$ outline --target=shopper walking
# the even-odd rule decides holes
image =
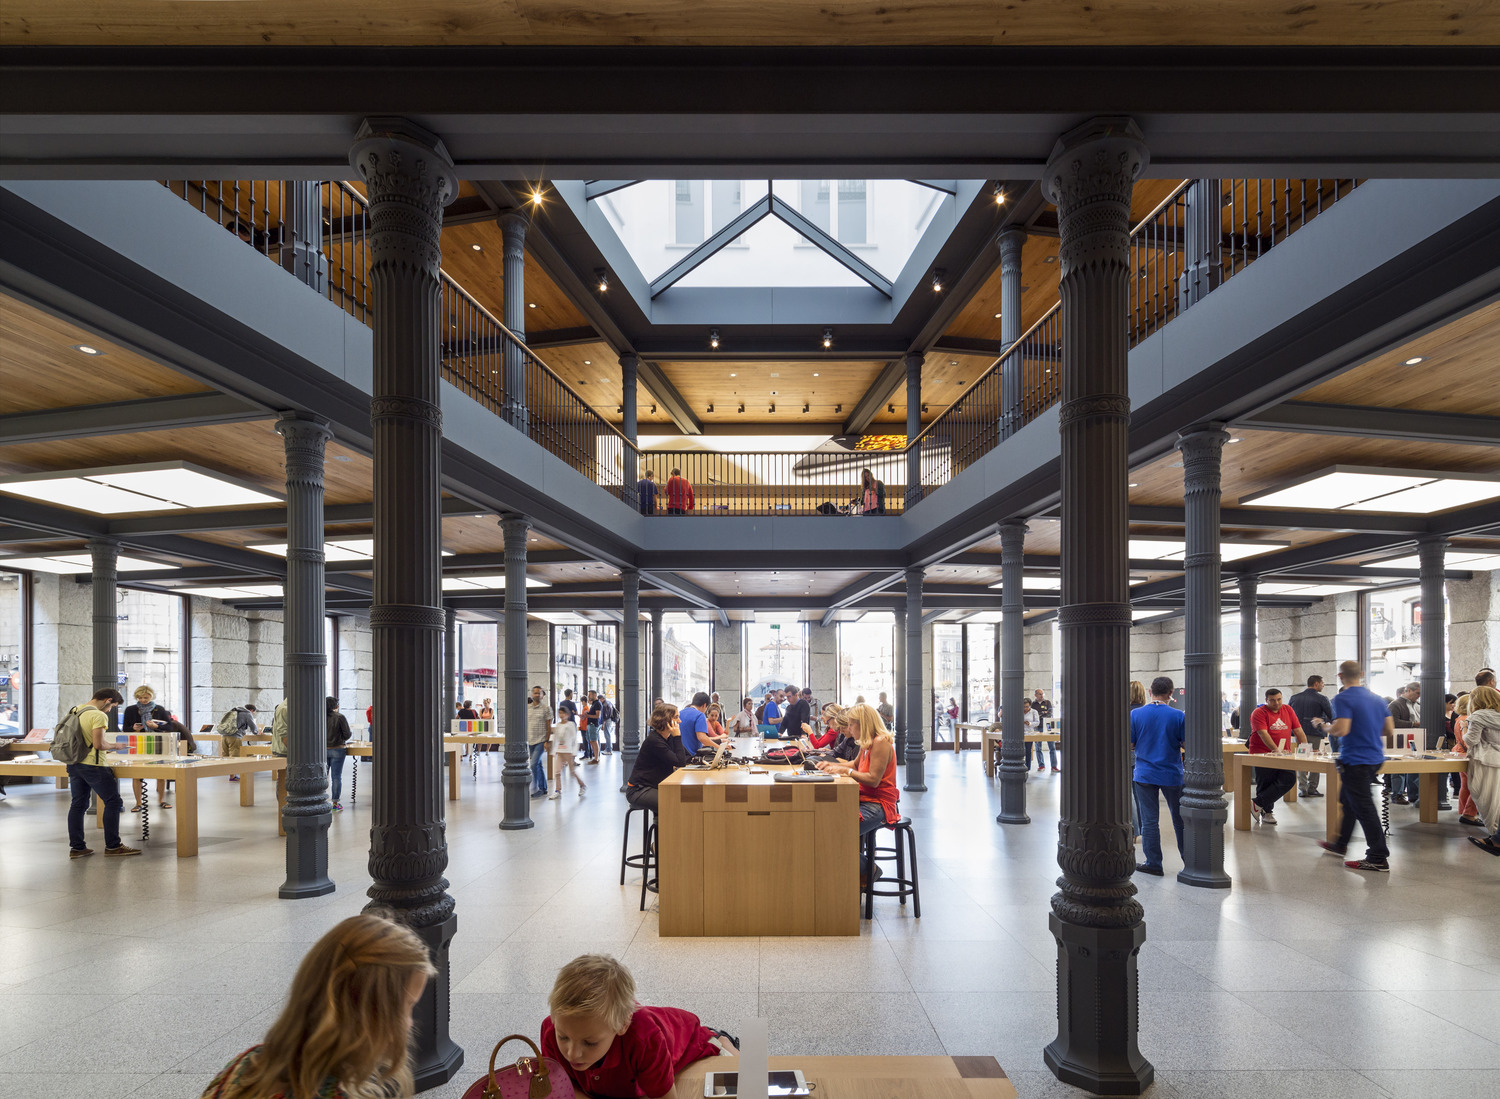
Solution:
[[[1314,752],[1318,751],[1334,720],[1331,703],[1323,693],[1325,681],[1322,676],[1314,674],[1306,679],[1306,689],[1294,695],[1288,700],[1288,704],[1297,717]],[[1304,771],[1296,773],[1299,793],[1302,797],[1316,798],[1324,796],[1319,789],[1320,775],[1317,771]]]
[[[578,728],[569,711],[560,706],[557,715],[557,721],[550,728],[551,745],[553,756],[553,787],[548,799],[560,799],[565,768],[570,773],[579,787],[578,796],[582,796],[587,787],[576,767],[576,755],[578,739]]]
[[[342,811],[341,798],[342,777],[347,750],[346,746],[352,735],[350,728],[345,717],[339,710],[339,700],[333,696],[327,696],[326,756],[330,782],[330,795],[334,811]]]
[[[532,782],[531,798],[546,797],[548,787],[545,770],[546,762],[546,746],[551,726],[549,711],[544,701],[544,692],[542,686],[533,686],[527,709],[527,740]],[[559,710],[566,709],[560,703]]]
[[[1159,823],[1160,801],[1166,799],[1181,858],[1184,843],[1179,804],[1184,784],[1182,749],[1185,741],[1185,714],[1171,706],[1174,684],[1169,677],[1159,676],[1151,683],[1151,702],[1132,711],[1130,718],[1131,743],[1135,751],[1133,785],[1144,860],[1136,866],[1137,872],[1158,876],[1164,875]]]
[[[1469,836],[1470,842],[1491,854],[1500,856],[1500,691],[1490,686],[1476,686],[1470,697],[1470,714],[1465,733],[1465,739],[1469,762],[1469,786],[1473,801],[1490,834],[1482,838]]]
[[[1367,850],[1364,859],[1345,861],[1348,868],[1377,872],[1389,872],[1388,849],[1379,814],[1375,808],[1371,787],[1384,760],[1384,739],[1394,730],[1394,720],[1380,699],[1362,685],[1363,670],[1357,661],[1345,661],[1340,665],[1338,675],[1343,689],[1331,700],[1335,719],[1332,735],[1340,738],[1340,754],[1337,765],[1340,778],[1341,824],[1338,838],[1334,841],[1319,841],[1321,847],[1341,857],[1345,855],[1357,820],[1364,834]]]

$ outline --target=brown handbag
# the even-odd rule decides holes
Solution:
[[[463,1094],[462,1099],[573,1099],[574,1091],[571,1079],[559,1063],[542,1055],[536,1043],[523,1035],[513,1034],[502,1039],[492,1050],[487,1075],[474,1083]],[[513,1064],[496,1068],[498,1053],[504,1045],[515,1040],[527,1043],[535,1057],[522,1057]]]

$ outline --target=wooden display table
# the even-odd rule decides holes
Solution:
[[[713,771],[678,770],[659,785],[659,853],[660,935],[665,936],[859,935],[859,906],[858,783],[842,775],[829,783],[776,783],[771,773],[799,769],[773,766],[758,774],[739,767]]]
[[[458,759],[458,748],[448,743],[452,738],[444,738],[449,791],[448,798],[452,801],[460,800],[460,789]],[[344,750],[351,756],[359,758],[373,758],[373,745],[368,741],[351,741],[344,744]],[[255,756],[266,756],[272,753],[269,745],[257,744],[244,746],[243,751],[247,754]],[[357,763],[351,786],[351,806],[357,801]]]
[[[1234,829],[1243,831],[1251,828],[1252,767],[1315,772],[1326,776],[1325,799],[1325,821],[1326,837],[1330,842],[1337,841],[1342,812],[1340,803],[1341,781],[1334,758],[1325,756],[1254,754],[1246,752],[1234,755]],[[1465,757],[1448,755],[1430,760],[1388,755],[1380,774],[1419,774],[1419,820],[1423,823],[1438,823],[1439,778],[1447,773],[1468,771],[1468,761]]]
[[[1017,1091],[997,1061],[991,1056],[770,1056],[770,1069],[800,1069],[817,1088],[813,1095],[821,1099],[1016,1099]],[[672,1095],[676,1099],[702,1099],[705,1074],[710,1071],[737,1071],[738,1057],[708,1058],[689,1065],[677,1075]],[[718,1025],[734,1025],[732,1021],[718,1021]]]
[[[990,723],[955,722],[953,726],[953,749],[956,755],[970,745],[967,734],[972,731],[982,734],[990,728]]]
[[[1234,777],[1233,760],[1236,755],[1249,752],[1245,742],[1237,738],[1225,737],[1222,741],[1222,752],[1223,788],[1226,794],[1232,794],[1234,790]],[[1291,792],[1294,796],[1296,789],[1295,784]]]
[[[198,780],[239,774],[240,805],[248,807],[254,805],[254,779],[257,772],[272,772],[280,779],[287,762],[279,758],[186,758],[170,761],[163,757],[131,757],[106,753],[107,764],[119,779],[167,780],[177,784],[173,811],[176,815],[176,844],[178,858],[196,857],[198,853]],[[0,775],[40,775],[66,778],[66,765],[53,760],[20,760],[16,761],[0,761]],[[98,801],[96,817],[102,821],[103,805]]]
[[[1001,732],[992,725],[984,727],[982,739],[982,766],[984,774],[991,776],[998,774],[998,770],[1002,736]],[[1060,743],[1061,735],[1057,732],[1024,734],[1025,743]]]

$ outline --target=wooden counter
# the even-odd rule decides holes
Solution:
[[[996,1060],[988,1056],[798,1056],[770,1056],[770,1069],[802,1069],[807,1080],[818,1085],[813,1094],[818,1099],[1013,1099],[1019,1093]],[[702,1099],[704,1075],[709,1071],[738,1071],[738,1057],[723,1056],[694,1062],[677,1074],[672,1094],[673,1099]],[[733,1021],[716,1021],[714,1025],[733,1028]]]
[[[842,776],[829,783],[775,783],[770,772],[794,768],[767,768],[765,774],[736,768],[713,771],[678,770],[659,786],[659,850],[660,935],[665,936],[859,935],[858,793],[856,781]]]

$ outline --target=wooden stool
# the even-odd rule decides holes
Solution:
[[[895,823],[882,826],[894,832],[894,846],[883,848],[877,846],[878,828],[865,836],[862,864],[864,905],[864,919],[873,919],[873,900],[876,896],[898,898],[904,907],[907,895],[913,898],[913,916],[920,919],[920,905],[918,864],[913,825],[909,818],[904,816]],[[876,862],[892,860],[896,862],[896,876],[874,879]],[[911,877],[907,877],[906,866],[909,857]]]

